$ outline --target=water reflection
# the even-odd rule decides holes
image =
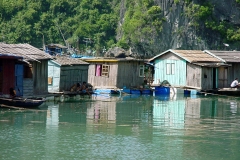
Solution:
[[[196,95],[192,96],[176,95],[165,96],[129,95],[116,96],[104,95],[96,95],[90,98],[82,97],[65,99],[63,102],[47,102],[38,110],[16,110],[0,109],[0,151],[2,159],[29,159],[33,158],[38,159],[67,159],[114,159],[222,159],[226,158],[233,159],[239,158],[240,154],[230,154],[237,151],[240,144],[238,138],[240,136],[239,121],[240,119],[238,106],[240,102],[239,98],[232,97],[202,96]],[[224,155],[222,154],[227,150],[232,150]]]

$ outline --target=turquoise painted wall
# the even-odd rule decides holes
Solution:
[[[52,84],[48,84],[48,91],[51,92],[59,92],[60,78],[60,66],[55,63],[54,63],[50,60],[48,63],[48,77],[52,77]]]
[[[154,79],[154,83],[158,83],[158,81],[163,82],[161,81],[166,80],[172,85],[185,86],[186,84],[186,62],[185,60],[181,60],[163,59],[156,59],[154,63],[155,63],[155,70]],[[174,70],[174,74],[170,75],[167,75],[167,63],[174,63],[175,65]]]

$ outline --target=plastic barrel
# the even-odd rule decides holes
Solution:
[[[170,88],[168,87],[155,87],[155,95],[163,94],[168,95],[166,94],[170,94]]]

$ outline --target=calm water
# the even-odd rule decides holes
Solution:
[[[16,159],[20,160],[37,159],[51,160],[60,159],[140,159],[187,160],[199,160],[240,159],[240,98],[230,97],[203,96],[185,97],[181,94],[173,97],[147,96],[119,96],[109,97],[108,95],[71,99],[67,99],[63,102],[47,102],[38,109],[34,110],[18,110],[0,109],[0,159]]]

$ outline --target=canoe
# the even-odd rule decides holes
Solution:
[[[43,103],[45,102],[45,98],[26,98],[18,97],[12,98],[0,97],[0,104],[3,105],[18,107],[29,108],[35,108],[39,106]]]

